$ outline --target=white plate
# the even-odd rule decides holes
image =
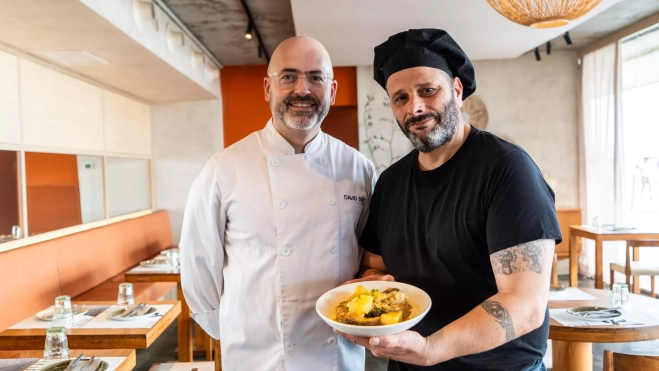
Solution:
[[[148,261],[144,261],[140,262],[140,266],[148,268],[169,269],[173,268],[172,267],[172,266],[168,264],[166,260],[146,260]]]
[[[174,250],[179,252],[180,254],[180,249],[178,248],[171,248],[173,249],[168,249],[161,251],[160,255],[166,255],[167,253],[167,251]]]
[[[587,316],[583,317],[575,313],[586,311],[589,311],[601,309],[609,309],[605,307],[580,306],[577,307],[573,307],[565,310],[567,313],[574,317],[585,321],[594,322],[601,322],[619,318],[622,317],[622,313],[618,311],[612,312],[611,315],[603,316],[602,315],[598,316]]]
[[[55,321],[52,317],[55,308],[51,307],[41,311],[34,316],[40,320],[47,321]],[[72,307],[74,312],[74,317],[85,315],[89,310],[85,305],[75,305],[75,303]]]
[[[118,316],[124,313],[126,309],[122,308],[113,307],[107,311],[107,318],[111,320],[122,321],[129,321],[142,320],[147,318],[152,317],[153,314],[157,312],[157,308],[153,307],[149,307],[149,310],[144,314],[139,316],[123,317]],[[128,307],[128,310],[132,309],[134,307]]]
[[[353,335],[366,337],[389,335],[398,333],[407,330],[417,324],[428,312],[431,306],[431,299],[424,291],[414,286],[399,282],[379,281],[369,281],[350,284],[338,287],[327,292],[320,297],[316,304],[316,310],[320,317],[330,326],[342,332]],[[401,290],[407,295],[409,302],[412,306],[411,313],[407,319],[399,323],[390,325],[370,326],[366,326],[350,325],[335,321],[336,315],[336,308],[340,302],[344,301],[354,294],[355,289],[358,285],[362,285],[368,290],[376,289],[380,291],[383,291],[389,288],[396,288]]]

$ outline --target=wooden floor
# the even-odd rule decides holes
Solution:
[[[153,363],[177,362],[177,322],[175,321],[163,334],[160,338],[153,343],[148,349],[141,350],[137,350],[137,359],[135,371],[148,371]],[[640,354],[659,355],[659,340],[654,341],[611,344],[593,344],[593,366],[594,371],[602,371],[602,359],[604,350],[634,354]],[[387,368],[387,360],[379,359],[374,357],[367,350],[365,371],[385,371]],[[578,286],[585,288],[594,288],[594,280],[587,279],[580,277]],[[568,285],[568,275],[558,277],[561,284]],[[548,357],[545,357],[546,366],[550,366],[551,357],[550,350],[548,350]],[[194,360],[203,361],[203,356]]]

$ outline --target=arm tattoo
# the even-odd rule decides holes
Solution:
[[[506,332],[506,342],[513,340],[516,336],[515,337],[513,322],[509,314],[505,308],[498,302],[489,300],[484,301],[486,302],[481,303],[481,307],[485,309],[488,313],[494,317],[499,324],[503,327]]]
[[[538,241],[533,241],[505,249],[490,255],[491,264],[495,275],[498,274],[510,275],[517,272],[524,272],[531,271],[537,273],[542,273],[543,269],[544,250],[542,244]]]

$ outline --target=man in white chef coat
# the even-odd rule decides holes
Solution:
[[[181,240],[181,278],[184,294],[196,322],[213,337],[220,340],[223,366],[228,370],[350,370],[364,369],[364,349],[335,334],[315,312],[315,303],[322,294],[354,277],[359,268],[361,250],[357,242],[367,217],[369,203],[376,178],[374,166],[356,150],[322,132],[319,127],[336,98],[337,83],[333,78],[331,61],[324,47],[316,40],[306,37],[293,37],[282,42],[273,54],[264,83],[265,100],[270,103],[272,118],[265,127],[220,152],[209,160],[192,186],[186,207]]]

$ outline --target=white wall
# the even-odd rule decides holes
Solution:
[[[222,101],[214,100],[155,105],[151,109],[152,145],[152,175],[155,204],[153,209],[165,209],[169,211],[174,244],[179,244],[183,215],[190,187],[209,158],[223,148]]]
[[[108,157],[106,160],[106,169],[107,189],[106,193],[109,217],[118,216],[132,212],[151,208],[150,189],[150,178],[149,161],[145,159],[123,158]]]
[[[578,69],[576,51],[556,51],[550,55],[543,55],[542,62],[537,62],[532,53],[512,60],[474,61],[477,83],[476,93],[484,102],[490,115],[486,130],[510,138],[529,153],[542,171],[548,171],[555,183],[553,187],[556,194],[556,207],[579,207],[578,184],[577,121],[577,101]],[[385,92],[373,79],[372,66],[357,67],[360,151],[373,160],[380,172],[390,161],[389,149],[392,148],[393,158],[408,153],[412,148],[397,127],[390,109],[385,105],[388,100]],[[368,138],[382,149],[370,150],[365,142]],[[364,125],[370,118],[374,125],[370,129]],[[365,108],[370,98],[369,113]]]
[[[555,51],[550,55],[543,54],[540,62],[536,61],[532,53],[510,60],[474,61],[477,83],[477,94],[486,104],[489,115],[488,131],[509,137],[528,152],[542,171],[549,171],[556,184],[554,188],[557,207],[579,208],[578,179],[577,108],[578,66],[576,52],[572,51]]]
[[[140,102],[126,98],[35,63],[0,50],[0,148],[76,154],[113,155],[134,155],[147,158],[151,153],[150,142],[150,113],[149,106]]]
[[[86,223],[94,221],[105,219],[104,202],[103,167],[103,159],[99,156],[82,156],[78,155],[77,160],[78,176],[81,211],[81,217],[82,223]]]

